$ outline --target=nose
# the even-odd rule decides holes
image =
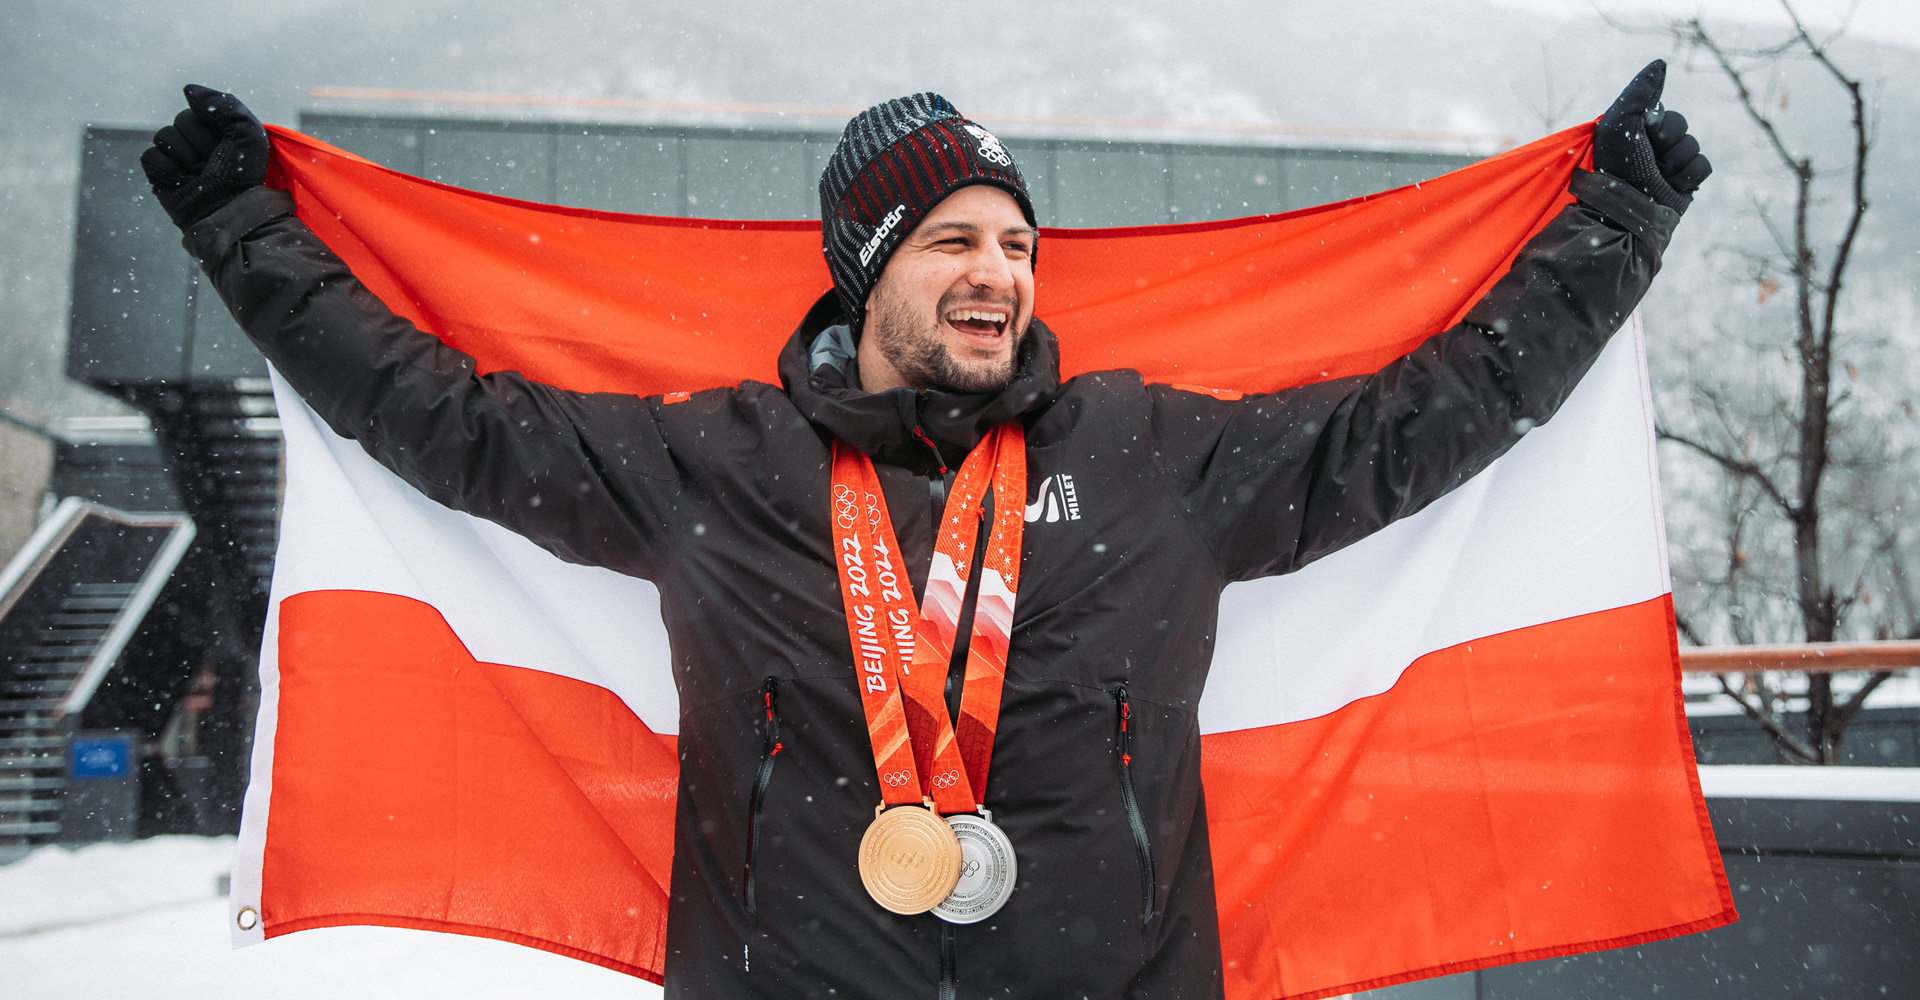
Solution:
[[[1010,291],[1015,287],[1014,263],[999,246],[990,244],[975,249],[970,255],[966,277],[968,283],[975,287],[997,291]]]

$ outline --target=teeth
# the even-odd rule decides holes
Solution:
[[[1000,312],[991,312],[979,310],[961,310],[948,314],[949,321],[980,321],[998,324],[1006,322],[1007,314]]]

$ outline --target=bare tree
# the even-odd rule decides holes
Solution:
[[[1843,304],[1853,287],[1856,244],[1869,208],[1866,183],[1873,144],[1864,85],[1835,61],[1830,48],[1840,33],[1817,39],[1786,0],[1782,3],[1793,26],[1783,42],[1755,49],[1727,45],[1697,18],[1673,22],[1665,30],[1724,79],[1791,188],[1783,213],[1758,196],[1751,209],[1768,237],[1763,248],[1731,248],[1762,304],[1783,291],[1791,297],[1792,320],[1761,335],[1759,356],[1786,363],[1773,385],[1726,365],[1689,379],[1685,405],[1662,413],[1659,439],[1706,464],[1706,473],[1717,478],[1724,566],[1694,568],[1736,643],[1756,642],[1762,606],[1789,608],[1798,636],[1809,642],[1833,642],[1858,606],[1874,603],[1869,577],[1894,589],[1881,602],[1883,612],[1906,610],[1902,632],[1916,638],[1899,528],[1876,515],[1871,477],[1891,445],[1855,407],[1847,387],[1860,373],[1840,355],[1850,342]],[[1793,676],[1757,675],[1721,680],[1723,688],[1794,760],[1823,764],[1836,762],[1845,728],[1889,674],[1875,673],[1839,693],[1832,673]],[[1809,60],[1851,107],[1850,147],[1820,164],[1789,139],[1787,94],[1768,90],[1756,82],[1795,60]],[[1755,561],[1750,553],[1770,528],[1782,538],[1785,559]],[[1683,630],[1693,642],[1702,639],[1700,623],[1682,618]],[[1804,689],[1804,717],[1789,710]],[[1841,194],[1827,197],[1836,180]]]

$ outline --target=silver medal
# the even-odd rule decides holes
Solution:
[[[1012,892],[1017,876],[1016,860],[1010,840],[991,820],[991,814],[984,811],[982,815],[958,814],[945,817],[961,844],[962,860],[959,879],[951,893],[931,911],[950,924],[970,924],[989,918],[1000,909]]]

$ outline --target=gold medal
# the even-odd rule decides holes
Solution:
[[[928,806],[904,805],[892,808],[878,807],[876,818],[864,834],[859,849],[859,873],[868,892],[884,909],[907,916],[927,912],[947,898],[959,879],[962,856],[961,845],[952,827]]]
[[[999,612],[975,614],[959,713],[968,724],[958,735],[938,682],[950,669],[957,623],[950,615],[969,586],[957,568],[973,565],[956,532],[942,536],[927,584],[928,604],[921,608],[898,570],[898,544],[875,470],[866,456],[837,440],[833,445],[831,526],[855,672],[883,801],[859,845],[858,870],[869,895],[885,910],[907,916],[935,910],[964,883],[966,889],[940,913],[953,923],[986,919],[1004,902],[1014,880],[1013,852],[1004,835],[985,816],[949,823],[939,813],[970,814],[979,804],[972,790],[984,787],[999,710],[1011,616],[1017,588],[1026,477],[1024,435],[1018,422],[999,426],[969,454],[956,479],[950,509],[957,523],[986,515],[985,491],[991,487],[998,515],[987,543],[979,602]],[[924,662],[931,685],[912,681],[909,665]],[[909,725],[909,704],[921,707],[922,725]]]

